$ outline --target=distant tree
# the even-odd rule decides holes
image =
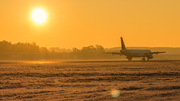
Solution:
[[[103,58],[107,58],[111,57],[108,55],[108,57],[104,54],[105,50],[101,45],[95,45],[95,47],[92,45],[85,47],[84,47],[81,49],[73,48],[72,51],[65,49],[64,49],[60,51],[55,51],[54,49],[50,51],[46,47],[42,47],[40,48],[35,42],[31,43],[22,43],[20,42],[13,44],[10,42],[3,40],[4,41],[0,41],[0,59],[11,59],[11,57],[20,57],[17,59],[88,59]]]
[[[105,49],[100,45],[96,45],[96,51],[99,52],[103,52],[101,53],[105,52]]]
[[[72,53],[71,54],[72,58],[76,59],[81,57],[81,55],[79,54],[81,54],[80,50],[76,49],[78,48],[73,48]]]
[[[95,47],[91,45],[92,46],[84,47],[81,49],[82,58],[88,58],[86,59],[93,58],[96,56],[96,48]]]
[[[4,40],[0,42],[0,52],[8,52],[13,51],[11,50],[12,46],[11,42],[9,42]]]
[[[105,50],[101,45],[97,45],[95,46],[96,48],[96,52],[97,50],[96,57],[97,58],[104,58],[105,54],[104,55]]]
[[[76,53],[81,51],[76,48],[73,48],[73,53]]]
[[[48,53],[48,49],[45,47],[41,47],[40,50],[40,58],[44,59],[48,59],[49,58]]]

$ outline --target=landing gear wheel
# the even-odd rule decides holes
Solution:
[[[144,58],[143,56],[142,61],[145,61],[145,57]]]
[[[147,58],[147,61],[149,61],[149,58]]]

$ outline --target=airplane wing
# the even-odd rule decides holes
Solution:
[[[156,54],[156,55],[160,53],[167,53],[165,52],[160,52],[159,51],[155,52],[145,53],[146,54]]]
[[[119,55],[125,55],[119,52],[105,52],[106,54]]]

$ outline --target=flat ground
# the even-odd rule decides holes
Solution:
[[[109,61],[106,60],[102,61],[68,61],[44,62],[37,61],[33,62],[0,62],[0,100],[15,100],[19,101],[24,100],[45,100],[70,101],[74,100],[81,101],[120,101],[139,101],[143,100],[158,101],[170,100],[175,101],[179,101],[180,97],[180,61],[178,60],[172,61],[174,60],[156,60],[147,62],[135,61],[130,62],[122,61]],[[114,89],[120,90],[120,96],[116,98],[112,98],[111,91]]]

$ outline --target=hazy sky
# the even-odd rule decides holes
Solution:
[[[136,47],[136,46],[159,47],[180,47],[180,0],[0,0],[0,41],[5,40],[9,41],[13,43],[20,42],[36,42],[39,46],[44,47],[49,47],[72,48],[74,47],[81,48],[84,46],[94,45],[98,44],[104,46],[105,48],[118,47],[120,46],[120,37],[123,36],[126,46],[131,46]],[[46,22],[42,25],[38,25],[32,21],[31,17],[31,13],[34,8],[40,8],[44,9],[47,13],[48,17]]]

